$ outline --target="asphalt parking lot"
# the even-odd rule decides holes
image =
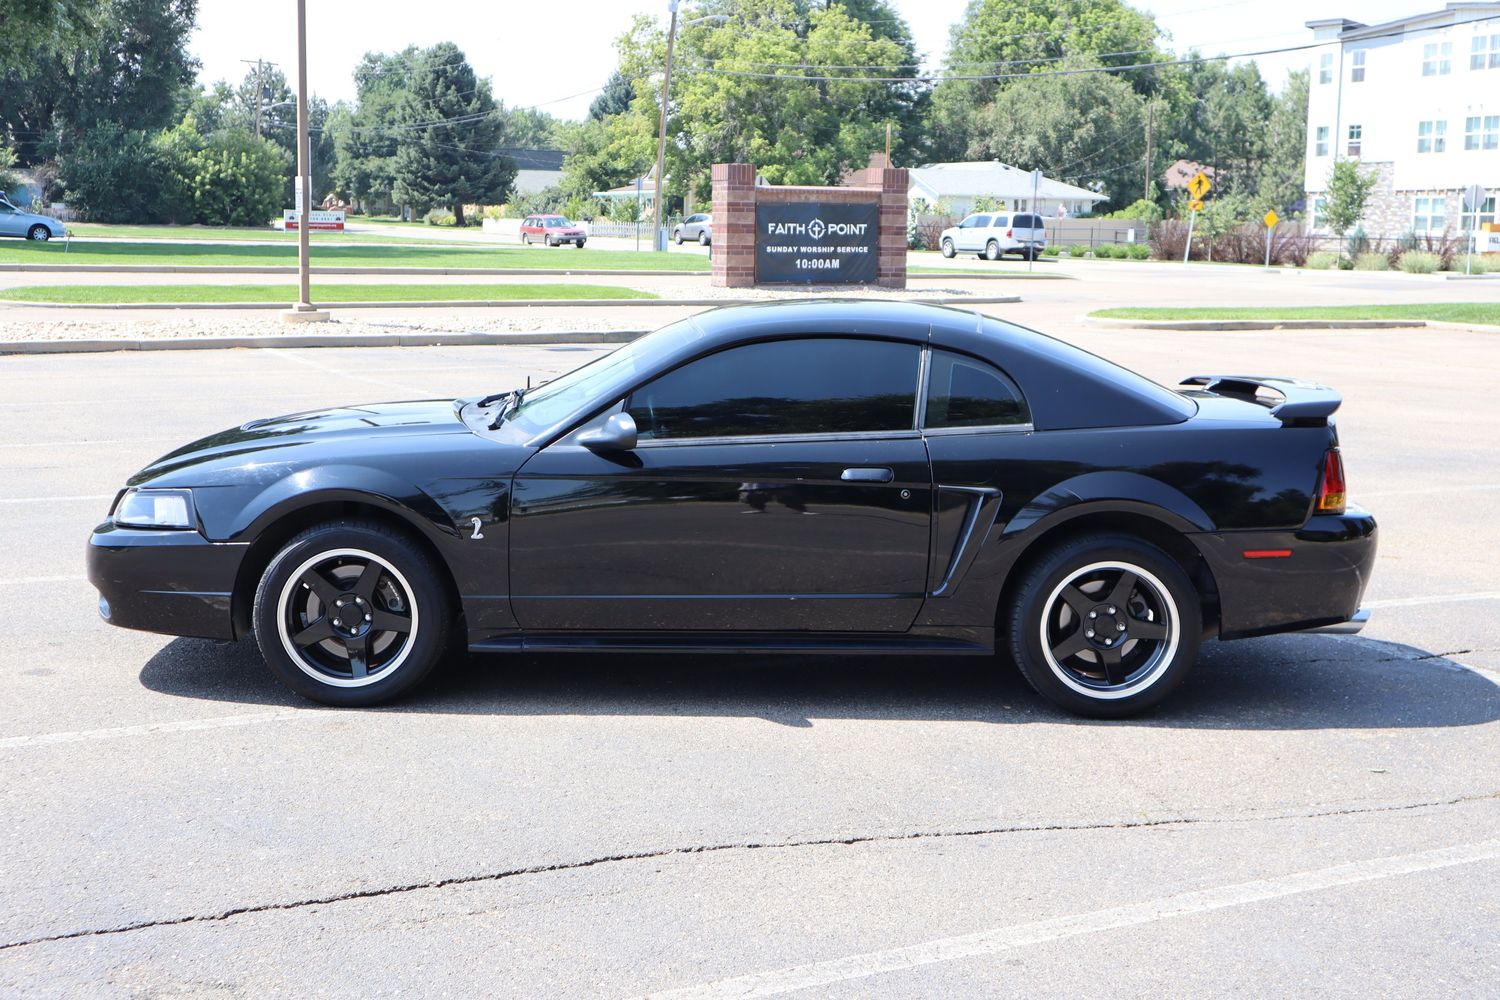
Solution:
[[[127,474],[180,443],[250,418],[332,403],[487,392],[563,371],[607,348],[586,346],[232,351],[18,357],[0,360],[0,994],[36,996],[762,996],[1494,996],[1500,972],[1500,590],[1496,577],[1500,336],[1442,330],[1156,333],[1068,328],[1067,337],[1163,381],[1212,370],[1294,374],[1324,380],[1345,392],[1340,428],[1353,500],[1376,511],[1382,531],[1370,626],[1361,637],[1293,636],[1210,644],[1187,687],[1153,715],[1120,723],[1081,722],[1048,709],[1007,666],[937,659],[474,658],[399,706],[333,711],[295,700],[269,677],[252,642],[230,645],[120,631],[99,622],[83,571],[83,542]]]

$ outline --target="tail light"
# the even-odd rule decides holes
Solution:
[[[1013,238],[1013,229],[1008,229],[1006,234],[1007,238]]]
[[[1340,451],[1336,448],[1331,448],[1325,454],[1322,473],[1315,506],[1316,513],[1341,514],[1345,512],[1346,502],[1346,486],[1344,469]]]

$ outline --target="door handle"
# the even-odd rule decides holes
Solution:
[[[894,479],[892,468],[883,467],[856,467],[843,470],[841,480],[849,482],[865,482],[888,483]]]

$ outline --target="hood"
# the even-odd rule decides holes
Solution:
[[[410,439],[440,435],[470,435],[450,399],[359,405],[316,410],[255,420],[195,441],[161,457],[130,478],[132,487],[169,475],[182,486],[205,485],[221,480],[230,469],[242,474],[259,466],[278,466],[310,459],[315,449],[320,460],[362,456],[374,448],[380,451],[397,450]]]

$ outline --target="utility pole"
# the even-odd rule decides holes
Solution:
[[[1148,117],[1146,131],[1146,148],[1144,168],[1144,181],[1142,199],[1148,201],[1152,199],[1152,167],[1153,147],[1154,99],[1148,100]]]
[[[306,12],[306,0],[297,0],[298,85],[297,90],[297,172],[296,185],[299,196],[297,200],[299,299],[290,309],[282,314],[284,322],[305,322],[328,320],[330,315],[325,311],[318,310],[310,303],[310,254],[309,221],[311,213],[310,141],[309,134]]]
[[[255,97],[254,130],[256,138],[262,138],[262,106],[264,101],[263,80],[264,69],[268,67],[275,67],[276,63],[267,62],[259,58],[253,61],[256,68]],[[250,65],[253,60],[243,59],[239,61]]]
[[[655,186],[653,212],[652,246],[654,250],[664,249],[659,240],[663,213],[663,181],[668,102],[679,0],[669,0],[670,21],[664,77],[662,86],[658,144],[655,169]]]

